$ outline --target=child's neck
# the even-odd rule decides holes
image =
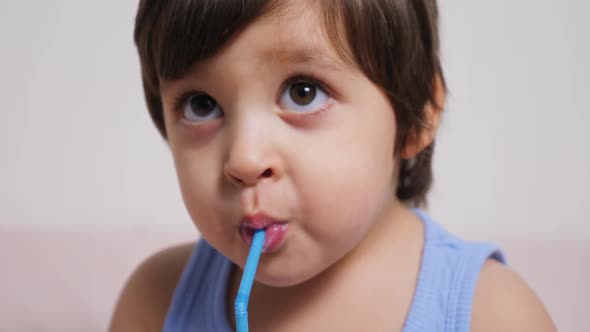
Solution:
[[[287,331],[291,325],[294,330],[335,330],[335,324],[343,324],[346,330],[364,320],[378,324],[386,324],[395,330],[400,330],[411,305],[420,265],[423,240],[423,225],[417,216],[407,207],[395,201],[371,227],[364,239],[350,252],[336,263],[310,280],[292,287],[276,288],[257,283],[253,287],[249,313],[252,330],[260,323],[267,329]],[[237,292],[241,276],[241,269],[235,268],[231,275],[228,293],[228,316],[233,326],[233,300]],[[364,323],[362,330],[380,330],[387,326],[377,325],[372,328]],[[340,321],[332,319],[333,313]],[[310,328],[303,328],[307,321]]]

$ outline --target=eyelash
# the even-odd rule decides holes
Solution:
[[[296,74],[287,79],[281,86],[279,93],[274,99],[278,99],[284,90],[291,85],[297,82],[309,82],[325,92],[331,100],[333,95],[333,90],[329,87],[313,74]],[[194,90],[190,90],[173,97],[173,109],[179,113],[183,111],[183,108],[187,101],[193,96],[202,95],[207,93]],[[299,114],[298,116],[314,116],[329,108],[331,101],[327,101],[326,107],[322,107],[319,111]]]
[[[280,93],[289,86],[297,82],[302,82],[300,81],[311,83],[321,89],[325,92],[331,97],[333,93],[331,89],[327,85],[323,83],[323,81],[312,74],[299,74],[293,76],[286,80],[284,84],[281,86]]]

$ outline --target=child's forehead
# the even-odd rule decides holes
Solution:
[[[324,28],[316,14],[302,11],[298,11],[300,15],[273,15],[259,18],[250,24],[230,42],[209,58],[202,59],[194,63],[186,74],[190,75],[201,74],[211,68],[217,68],[221,65],[237,61],[251,61],[252,66],[263,65],[302,65],[318,69],[343,72],[357,69],[338,53],[332,42],[330,42]]]
[[[327,65],[336,65],[345,63],[340,57],[328,35],[326,28],[319,14],[308,7],[304,10],[300,9],[286,15],[271,15],[256,20],[245,29],[243,38],[253,40],[262,35],[259,43],[253,43],[261,49],[261,57],[277,61],[281,63],[322,62]]]

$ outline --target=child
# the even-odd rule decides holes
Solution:
[[[143,263],[129,279],[114,313],[110,331],[230,331],[235,329],[233,304],[254,229],[265,228],[266,238],[248,308],[251,331],[551,331],[555,329],[542,305],[525,283],[504,265],[503,255],[494,245],[463,241],[450,234],[417,207],[424,206],[431,181],[431,165],[435,136],[445,100],[446,89],[440,61],[436,0],[321,0],[241,0],[141,0],[136,22],[135,38],[141,61],[145,97],[152,119],[171,149],[185,206],[203,238],[195,244],[183,245],[160,252]]]

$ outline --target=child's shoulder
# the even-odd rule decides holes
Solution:
[[[113,332],[120,331],[132,332],[137,331],[161,331],[165,317],[177,284],[195,246],[194,242],[172,246],[159,251],[146,258],[135,270],[128,279],[119,297],[111,322],[109,330]]]
[[[409,319],[419,321],[436,311],[438,304],[443,303],[447,311],[444,320],[473,331],[556,331],[550,318],[542,304],[535,294],[519,275],[506,265],[504,255],[498,247],[490,243],[464,240],[447,231],[439,224],[422,211],[414,210],[425,224],[425,247],[423,252],[420,281],[417,291],[417,298],[422,303]],[[438,294],[439,298],[434,302],[431,294]]]
[[[555,327],[542,303],[523,279],[515,272],[503,264],[491,258],[484,263],[478,280],[473,299],[471,331],[556,331]]]

